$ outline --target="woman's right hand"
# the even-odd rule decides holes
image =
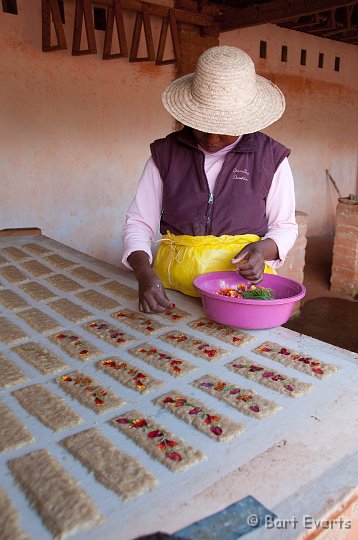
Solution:
[[[139,272],[136,276],[138,281],[139,295],[139,311],[146,313],[160,313],[173,306],[167,297],[163,285],[153,270],[151,268]]]
[[[139,296],[139,311],[146,313],[160,313],[173,306],[167,297],[163,285],[151,266],[149,260],[147,253],[142,251],[136,251],[131,253],[127,259],[133,270],[138,282]]]

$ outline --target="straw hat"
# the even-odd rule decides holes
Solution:
[[[217,46],[207,50],[199,57],[195,73],[184,76],[174,81],[167,87],[162,95],[162,102],[167,111],[177,120],[183,124],[203,132],[230,135],[240,135],[257,131],[270,125],[281,117],[285,108],[285,100],[281,90],[270,81],[256,74],[253,62],[249,56],[239,48],[228,46]]]

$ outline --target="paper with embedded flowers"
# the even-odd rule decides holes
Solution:
[[[273,389],[274,390],[292,397],[299,397],[310,392],[314,385],[303,382],[293,377],[287,376],[277,371],[262,365],[257,362],[252,361],[246,357],[242,356],[226,365],[227,368],[246,378]]]
[[[298,352],[270,341],[266,341],[259,346],[253,351],[256,353],[269,358],[282,364],[318,378],[323,379],[331,375],[341,369],[336,365],[329,364],[302,353]]]
[[[191,383],[197,388],[212,395],[218,399],[225,401],[245,414],[251,416],[261,419],[270,416],[280,410],[281,406],[272,401],[262,397],[253,390],[249,390],[241,387],[239,385],[232,382],[222,380],[210,375],[205,375]]]
[[[105,354],[95,346],[82,337],[77,334],[70,331],[63,331],[65,332],[57,333],[50,337],[51,341],[60,347],[71,357],[85,362],[91,360],[95,359]]]
[[[110,423],[134,441],[138,445],[142,447],[148,454],[174,472],[183,471],[206,458],[205,454],[186,443],[179,437],[175,435],[165,427],[159,424],[150,417],[142,414],[138,411],[132,410],[112,419]]]
[[[172,355],[162,349],[155,347],[150,343],[145,343],[137,347],[128,350],[129,353],[135,356],[161,370],[167,372],[175,377],[181,376],[191,372],[196,369],[196,366],[187,361]]]
[[[199,331],[212,336],[220,340],[231,344],[237,346],[241,346],[251,342],[255,340],[254,336],[248,333],[241,330],[224,325],[210,320],[206,318],[202,318],[189,322],[188,325],[192,328]]]
[[[94,321],[92,321],[82,326],[82,328],[90,332],[99,338],[103,340],[111,345],[115,347],[123,347],[135,341],[135,338],[131,335],[125,332],[120,328],[105,321],[101,319],[97,319]]]
[[[137,331],[147,335],[151,335],[160,330],[165,329],[165,326],[158,321],[149,317],[144,314],[125,308],[112,314],[112,317],[119,322]]]
[[[144,394],[158,388],[163,385],[163,382],[155,378],[145,371],[126,361],[124,361],[117,357],[112,357],[99,361],[96,365],[96,367],[124,385],[142,394]]]
[[[179,418],[207,435],[217,441],[227,441],[239,435],[244,430],[244,426],[209,408],[199,400],[193,398],[180,393],[176,391],[172,391],[155,399],[154,403],[164,408]]]
[[[179,331],[173,331],[160,336],[159,337],[160,339],[173,346],[181,349],[197,357],[202,358],[211,362],[211,361],[219,359],[228,355],[229,351],[200,339],[192,335]]]
[[[101,414],[109,410],[122,406],[124,402],[119,396],[109,389],[104,387],[94,379],[81,372],[75,371],[59,377],[56,380],[59,386],[68,394],[75,398],[83,405],[91,409],[97,414]]]

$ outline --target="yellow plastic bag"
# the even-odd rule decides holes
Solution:
[[[211,236],[174,235],[169,232],[162,237],[158,251],[155,257],[153,268],[163,284],[165,288],[176,290],[190,296],[200,297],[200,295],[191,282],[198,276],[205,273],[217,271],[233,270],[234,266],[230,262],[247,244],[261,240],[259,236],[251,234],[231,236],[225,235],[219,237]],[[265,273],[277,273],[270,266],[265,265]]]

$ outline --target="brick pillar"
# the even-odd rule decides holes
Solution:
[[[336,219],[336,226],[333,250],[333,258],[331,278],[331,291],[340,295],[346,295],[354,298],[358,298],[358,204],[351,204],[339,202],[337,206]]]
[[[300,211],[296,211],[296,219],[298,226],[298,236],[294,245],[288,254],[284,265],[278,270],[278,274],[303,284],[304,275],[305,257],[305,253],[307,241],[306,237],[307,229],[308,215],[305,213]]]
[[[176,78],[194,72],[198,58],[206,49],[219,45],[219,33],[214,31],[209,35],[204,34],[200,27],[188,24],[180,23],[178,26],[179,39],[181,48],[182,60],[180,68],[177,65],[176,74]],[[176,0],[175,7],[197,12],[198,7],[197,3],[189,0]],[[213,8],[206,7],[206,12],[208,15],[212,14]]]

